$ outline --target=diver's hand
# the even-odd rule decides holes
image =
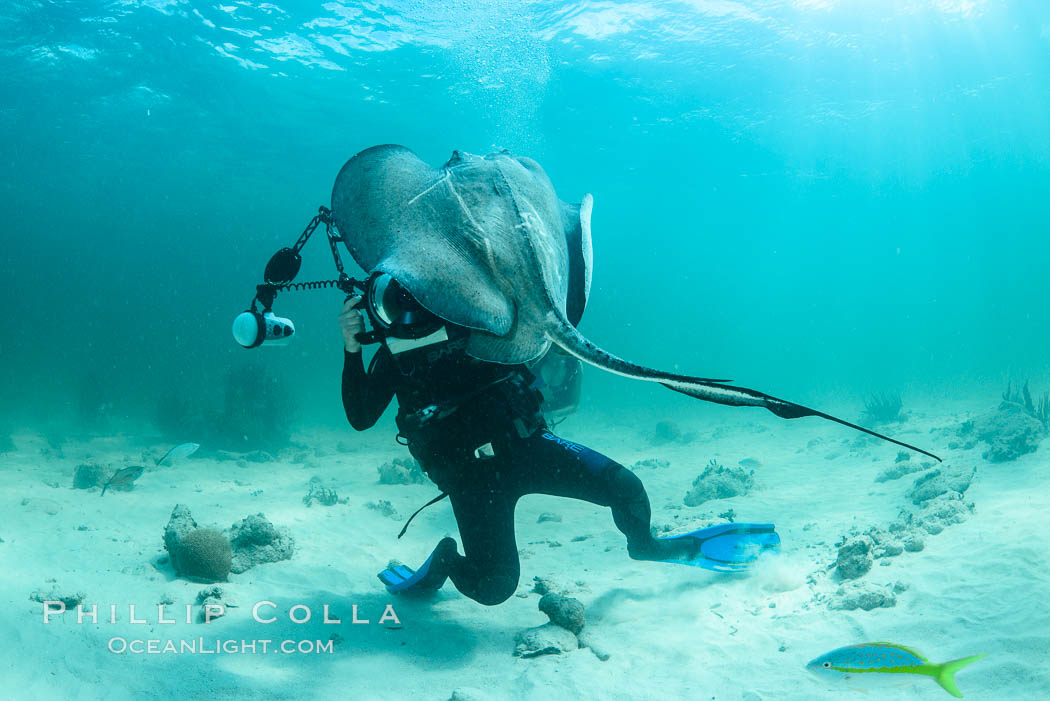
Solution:
[[[362,312],[355,308],[361,300],[361,296],[356,296],[346,301],[338,317],[338,322],[343,338],[346,351],[352,353],[360,352],[361,344],[356,338],[357,334],[364,331],[364,322]]]

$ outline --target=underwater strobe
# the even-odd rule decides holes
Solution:
[[[271,312],[261,313],[253,309],[249,309],[235,317],[232,329],[233,335],[238,344],[246,348],[254,348],[265,343],[272,345],[285,345],[290,341],[295,331],[294,325],[288,318],[278,317]]]

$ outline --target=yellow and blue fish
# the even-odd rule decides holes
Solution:
[[[931,663],[918,651],[904,646],[886,642],[872,642],[853,645],[833,650],[807,663],[806,669],[824,678],[865,682],[900,683],[923,677],[930,677],[949,693],[959,699],[963,696],[954,679],[954,674],[964,667],[983,658],[984,654],[966,657],[943,663]]]

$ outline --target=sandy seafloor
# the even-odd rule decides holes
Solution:
[[[978,653],[989,655],[957,675],[967,699],[1050,699],[1050,500],[1050,441],[1014,462],[992,465],[981,458],[982,447],[952,451],[933,430],[996,406],[994,401],[912,403],[910,420],[892,428],[894,436],[940,452],[949,464],[977,465],[977,476],[965,497],[976,504],[974,516],[927,539],[925,551],[901,555],[871,569],[863,581],[906,583],[895,608],[835,612],[817,599],[838,587],[829,572],[838,539],[853,528],[884,527],[897,516],[915,476],[878,484],[872,480],[898,454],[895,446],[857,440],[857,433],[818,420],[782,421],[753,410],[726,410],[674,417],[683,428],[699,432],[692,444],[651,445],[654,419],[629,415],[571,417],[558,431],[628,465],[647,458],[666,458],[670,467],[637,469],[652,497],[655,523],[699,524],[732,507],[739,521],[774,521],[783,539],[783,553],[746,576],[721,575],[689,567],[630,561],[607,510],[581,502],[542,496],[525,497],[516,512],[523,575],[517,595],[498,607],[482,607],[448,586],[431,602],[405,601],[388,595],[374,576],[393,557],[416,566],[443,535],[458,535],[447,501],[423,511],[401,542],[395,539],[405,517],[438,492],[433,485],[379,485],[376,467],[407,452],[393,441],[389,416],[369,433],[298,434],[310,457],[303,464],[292,462],[293,449],[270,463],[238,463],[197,456],[171,468],[150,468],[131,491],[72,490],[72,470],[83,461],[137,462],[166,448],[139,437],[103,437],[64,446],[63,457],[42,456],[43,437],[24,432],[13,435],[18,451],[0,456],[0,570],[2,699],[260,698],[448,699],[455,689],[477,689],[478,698],[573,699],[926,699],[951,698],[930,680],[864,693],[828,684],[804,671],[806,661],[837,646],[882,639],[915,647],[937,662]],[[156,603],[170,593],[177,616],[205,585],[175,579],[169,568],[153,565],[163,553],[161,533],[175,503],[187,504],[200,525],[223,527],[258,511],[293,534],[298,548],[292,560],[255,567],[222,586],[239,607],[211,624],[156,625]],[[516,631],[547,622],[531,592],[534,575],[558,581],[587,606],[587,634],[611,655],[602,662],[590,649],[524,660],[511,655]],[[344,638],[331,655],[117,655],[106,650],[109,638],[328,640],[334,631]],[[747,456],[761,461],[755,490],[745,496],[685,508],[681,498],[711,457],[731,466]],[[119,604],[117,624],[76,625],[73,613],[46,626],[31,592],[52,587],[86,594],[86,603]],[[349,500],[345,505],[305,507],[301,500],[315,474]],[[278,603],[280,622],[263,626],[251,619],[250,606],[261,599]],[[301,626],[287,622],[287,608],[300,603],[312,606],[315,620]],[[401,627],[379,626],[375,622],[386,603],[394,603]],[[388,499],[400,514],[395,520],[365,507],[374,499]],[[318,622],[325,602],[345,621],[339,627]],[[146,612],[148,626],[127,623],[130,602]],[[350,604],[373,623],[350,625]],[[563,521],[536,523],[540,512],[557,512]],[[353,441],[353,452],[338,451],[338,442]]]

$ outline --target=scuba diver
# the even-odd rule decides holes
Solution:
[[[396,421],[398,436],[441,492],[451,501],[464,551],[460,555],[456,539],[445,537],[417,570],[398,564],[377,575],[391,593],[420,594],[437,591],[449,578],[462,594],[484,605],[496,605],[508,599],[517,589],[520,571],[513,521],[516,502],[526,494],[543,494],[584,500],[611,509],[613,521],[626,538],[628,555],[633,559],[686,564],[724,572],[741,571],[764,551],[778,548],[779,538],[770,524],[724,524],[676,536],[655,539],[650,532],[651,506],[642,481],[626,467],[591,449],[553,434],[546,417],[574,409],[579,389],[579,368],[565,363],[574,359],[549,354],[535,366],[505,365],[473,359],[464,351],[469,330],[450,324],[427,311],[390,274],[375,273],[366,292],[370,321],[383,327],[381,342],[366,372],[362,351],[365,328],[360,295],[346,299],[338,320],[345,346],[341,396],[349,424],[358,431],[372,427],[395,396],[398,402]],[[544,387],[544,375],[558,379]]]
[[[590,291],[593,260],[590,226],[593,199],[588,193],[578,205],[562,202],[538,162],[502,151],[481,157],[456,150],[442,168],[431,167],[404,146],[383,144],[361,151],[343,165],[332,188],[332,209],[321,206],[293,246],[279,249],[268,262],[249,308],[234,318],[233,337],[245,348],[288,343],[295,334],[294,324],[271,310],[278,291],[335,288],[347,295],[339,320],[345,347],[342,394],[346,417],[356,430],[371,428],[396,396],[398,436],[434,483],[450,499],[462,543],[444,537],[418,570],[398,564],[378,574],[391,593],[435,592],[449,577],[461,593],[485,605],[499,604],[515,592],[520,572],[513,520],[516,503],[525,494],[543,494],[578,499],[608,507],[633,559],[687,564],[721,572],[741,572],[765,551],[778,549],[779,538],[771,524],[726,524],[657,539],[650,532],[651,507],[643,484],[632,472],[602,454],[553,433],[550,424],[574,409],[579,395],[581,361],[622,376],[655,383],[695,399],[736,407],[761,407],[784,419],[819,417],[940,460],[931,452],[814,409],[719,379],[695,377],[644,367],[604,351],[577,331]],[[303,246],[322,225],[339,278],[296,282]],[[369,277],[364,282],[347,276],[338,250],[341,243]],[[366,372],[361,347],[380,343]]]

